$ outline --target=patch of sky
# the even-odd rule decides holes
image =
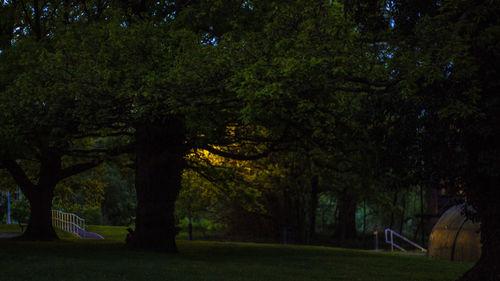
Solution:
[[[218,42],[217,37],[212,35],[213,34],[207,33],[202,37],[201,44],[204,45],[208,45],[217,46]]]
[[[425,109],[422,109],[421,112],[420,117],[424,117],[426,114],[427,113]]]
[[[395,50],[392,50],[387,42],[376,42],[369,45],[379,48],[378,49],[378,55],[376,55],[376,57],[379,61],[383,62],[389,59],[393,58],[393,51]]]
[[[389,23],[392,29],[393,28],[395,27],[395,23],[394,19],[390,19],[389,22]]]
[[[213,26],[209,26],[209,28],[208,28],[210,32],[205,33],[202,38],[201,43],[203,45],[210,45],[215,46],[218,44],[218,40],[217,36],[214,36],[213,33],[212,33],[214,29]]]
[[[392,17],[392,13],[394,12],[395,8],[396,5],[394,1],[386,1],[386,4],[384,9],[385,11],[383,15],[388,21],[391,28],[395,28],[395,21]]]
[[[249,10],[253,10],[254,8],[254,6],[249,2],[251,1],[243,1],[242,6],[242,8],[249,9]]]
[[[449,77],[452,73],[453,66],[453,62],[450,61],[448,65],[445,66],[443,70],[445,73],[446,78],[450,78]]]

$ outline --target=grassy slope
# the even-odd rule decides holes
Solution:
[[[0,280],[182,280],[372,280],[453,280],[470,267],[471,265],[430,259],[422,256],[410,256],[319,247],[271,245],[267,244],[209,242],[197,241],[178,241],[180,254],[167,254],[128,250],[122,242],[126,233],[126,228],[91,226],[89,230],[102,234],[106,240],[88,240],[66,239],[56,242],[18,242],[7,239],[0,239]],[[4,226],[0,226],[0,232],[6,232]]]

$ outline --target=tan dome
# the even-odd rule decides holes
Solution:
[[[440,218],[434,227],[429,238],[429,244],[428,251],[429,257],[451,260],[460,261],[474,262],[478,260],[481,254],[480,231],[480,224],[467,219],[461,212],[463,205],[457,205],[447,210]]]

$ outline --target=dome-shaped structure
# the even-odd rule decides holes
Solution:
[[[481,253],[480,230],[480,224],[467,219],[461,212],[463,205],[456,205],[445,212],[434,226],[429,239],[428,253],[430,257],[459,261],[476,262],[479,258]]]

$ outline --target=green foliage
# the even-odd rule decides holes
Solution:
[[[223,225],[220,223],[215,222],[212,220],[204,218],[199,218],[193,221],[192,222],[192,229],[194,237],[199,236],[201,233],[201,237],[206,237],[206,235],[212,232],[215,232],[223,229]],[[181,219],[177,225],[181,230],[185,232],[188,230],[189,218],[185,217]],[[197,214],[198,217],[203,214]]]
[[[103,180],[108,184],[104,190],[104,199],[102,203],[103,220],[105,225],[122,225],[127,226],[133,223],[135,216],[135,209],[136,205],[134,181],[134,176],[131,170],[128,169],[121,171],[115,166],[105,166],[105,171]]]
[[[97,225],[101,225],[102,223],[102,217],[103,217],[102,213],[101,208],[96,206],[90,207],[86,207],[78,206],[75,211],[76,214],[82,218],[84,218],[86,224]]]
[[[30,206],[27,200],[23,200],[21,201],[15,201],[11,203],[11,219],[19,223],[28,223],[30,215]]]
[[[103,171],[97,171],[94,170],[65,180],[56,186],[53,203],[57,206],[66,210],[72,210],[74,205],[78,205],[84,207],[100,207],[104,199],[105,190],[108,184],[103,179]]]
[[[53,208],[66,212],[74,213],[86,220],[86,224],[100,225],[103,221],[103,216],[101,208],[105,193],[108,184],[104,179],[104,168],[98,168],[65,180],[56,186],[53,202]]]

